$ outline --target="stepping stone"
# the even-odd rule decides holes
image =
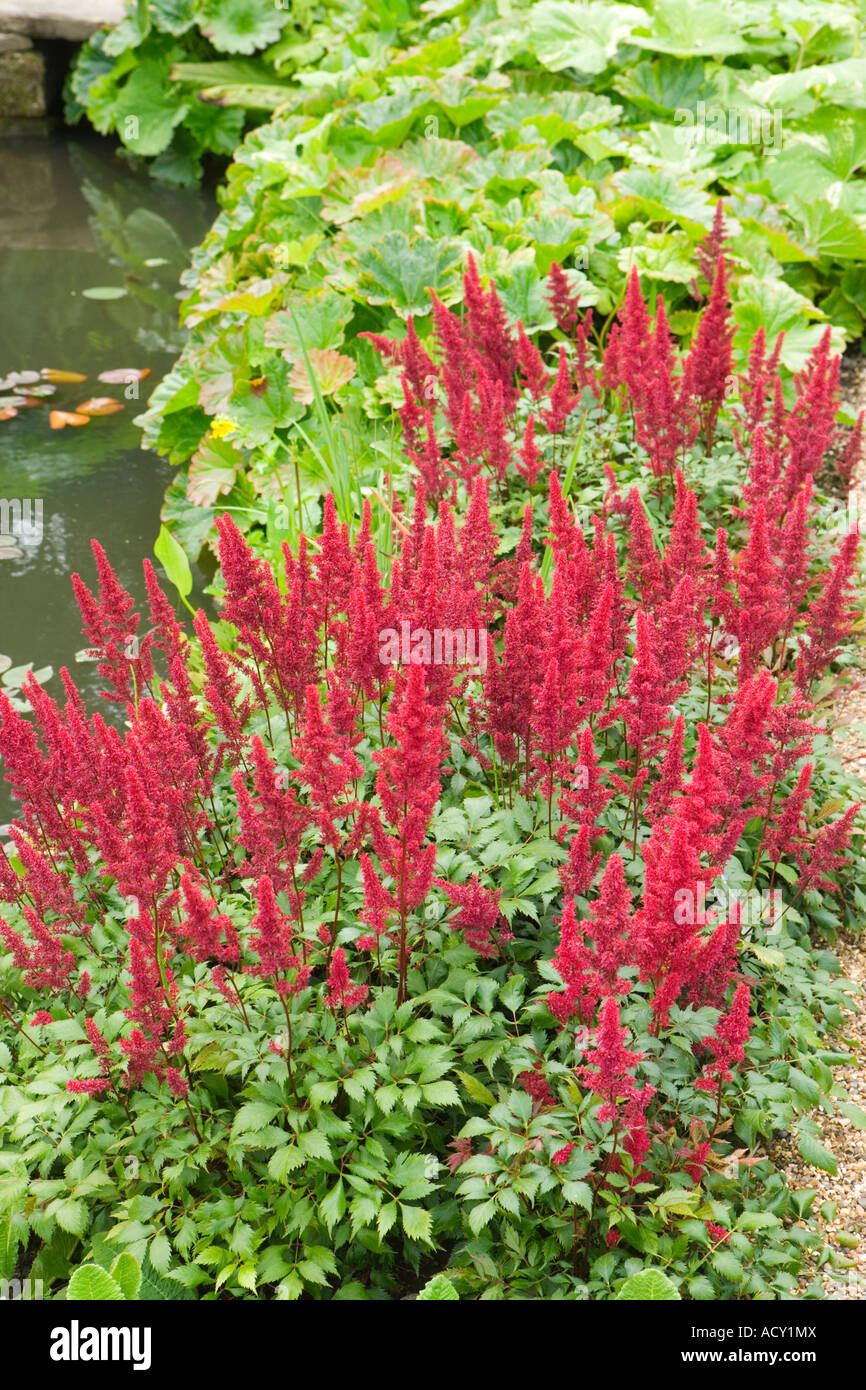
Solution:
[[[0,0],[0,33],[47,39],[63,39],[75,42],[83,42],[96,30],[102,26],[119,24],[124,17],[124,0]]]

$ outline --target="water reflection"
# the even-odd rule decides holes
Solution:
[[[83,384],[60,384],[51,399],[0,424],[0,500],[42,499],[41,535],[23,530],[8,558],[0,558],[0,650],[17,665],[68,667],[91,704],[98,705],[96,668],[75,663],[75,653],[85,644],[68,577],[76,569],[89,584],[95,584],[90,538],[101,541],[125,586],[142,601],[141,558],[151,556],[164,492],[173,470],[152,454],[142,451],[133,418],[145,408],[149,392],[175,359],[183,340],[177,324],[178,279],[190,248],[202,238],[217,209],[210,194],[160,188],[119,163],[110,144],[97,138],[62,137],[0,140],[0,377],[17,370],[68,369],[88,374]],[[87,426],[51,431],[47,415],[51,407],[69,411],[93,395],[124,399],[124,412],[92,419]],[[125,367],[151,370],[141,383],[107,385],[97,381],[99,372]],[[101,286],[123,288],[123,298],[90,299],[82,291]],[[9,819],[9,803],[0,799],[0,823]],[[61,687],[56,677],[47,687],[56,695]]]

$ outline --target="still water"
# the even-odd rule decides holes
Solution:
[[[42,524],[15,541],[20,554],[0,559],[0,650],[13,665],[68,667],[93,708],[106,706],[96,695],[96,666],[76,663],[76,652],[86,645],[68,578],[74,570],[95,588],[90,537],[100,540],[125,587],[142,600],[141,558],[152,555],[163,495],[173,471],[160,458],[141,449],[134,417],[145,408],[150,392],[177,356],[184,339],[177,323],[178,281],[191,247],[201,240],[217,210],[208,193],[163,188],[127,168],[108,141],[65,135],[0,141],[0,379],[13,372],[51,368],[85,373],[84,383],[60,385],[45,403],[0,423],[0,498],[41,503]],[[87,426],[50,430],[50,409],[72,410],[88,398],[105,396],[124,401],[123,412],[91,419]],[[99,383],[98,373],[119,368],[151,369],[132,399],[136,385]],[[95,288],[126,291],[121,298],[90,298],[82,292]],[[16,812],[0,786],[0,823]],[[45,687],[58,698],[63,690],[56,675]],[[26,388],[0,387],[0,398]]]

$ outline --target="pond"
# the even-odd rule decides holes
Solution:
[[[97,696],[96,665],[75,662],[85,644],[68,575],[77,570],[93,588],[95,580],[90,537],[100,540],[125,587],[143,601],[142,557],[153,556],[162,498],[173,469],[155,455],[142,450],[134,419],[182,346],[183,335],[177,324],[178,280],[192,246],[201,240],[216,212],[215,200],[207,192],[167,189],[132,171],[116,157],[111,142],[65,132],[59,136],[0,140],[0,379],[14,372],[71,371],[87,376],[81,383],[60,383],[44,403],[0,422],[0,499],[10,503],[0,521],[15,532],[12,544],[0,537],[0,649],[12,666],[68,667],[93,708],[106,706]],[[92,416],[87,424],[50,429],[50,410],[71,411],[93,397],[113,397],[124,405],[116,414]],[[120,369],[149,373],[139,381],[100,382],[99,374]],[[0,821],[7,821],[14,810],[0,795]],[[0,398],[27,390],[27,385],[0,388]],[[62,689],[56,674],[46,686],[57,698]],[[29,502],[30,525],[16,525],[16,500],[26,523]],[[197,589],[205,581],[194,571]]]

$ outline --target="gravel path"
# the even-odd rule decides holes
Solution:
[[[827,1263],[817,1273],[814,1264],[801,1280],[801,1289],[819,1279],[829,1299],[866,1300],[866,1132],[842,1116],[817,1116],[822,1133],[822,1141],[838,1159],[835,1177],[804,1163],[795,1143],[786,1139],[774,1145],[770,1154],[785,1172],[789,1187],[818,1189],[814,1210],[818,1211],[823,1203],[833,1204],[819,1219],[836,1268]],[[866,1110],[866,937],[842,939],[833,947],[844,975],[858,986],[863,995],[853,1003],[837,1041],[856,1057],[856,1061],[834,1070],[835,1081],[848,1092],[850,1100]],[[836,706],[833,738],[846,769],[866,782],[866,688],[849,690]],[[843,399],[855,410],[866,408],[866,357],[848,357],[842,362]],[[866,536],[866,458],[862,461],[852,481],[851,499],[858,505],[862,530]]]

